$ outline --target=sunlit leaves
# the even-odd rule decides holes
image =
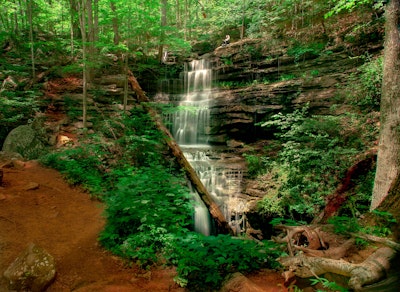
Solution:
[[[373,4],[377,5],[381,5],[385,1],[381,0],[379,1],[373,0],[331,0],[334,6],[330,11],[325,14],[325,18],[331,17],[332,15],[337,14],[343,11],[351,11],[356,8],[361,6],[364,5],[368,4],[372,6]]]

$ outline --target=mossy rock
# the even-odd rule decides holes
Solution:
[[[46,148],[39,138],[39,134],[29,125],[22,125],[12,130],[8,135],[3,145],[2,151],[11,153],[15,152],[20,154],[26,159],[36,159],[45,153]]]
[[[32,243],[15,259],[15,260],[6,270],[3,275],[5,279],[7,279],[9,291],[26,291],[39,292],[44,291],[51,284],[54,279],[56,274],[54,258],[42,248]]]

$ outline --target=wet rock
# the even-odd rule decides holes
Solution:
[[[44,291],[51,283],[54,280],[56,272],[55,267],[54,258],[42,248],[32,243],[15,259],[15,260],[7,269],[4,273],[4,278],[6,279],[9,291],[28,291],[37,292]]]

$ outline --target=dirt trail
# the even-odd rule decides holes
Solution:
[[[174,283],[173,278],[175,274],[173,269],[160,267],[152,269],[150,273],[142,271],[136,267],[127,267],[122,260],[105,251],[97,242],[97,238],[104,225],[104,218],[102,218],[103,206],[99,201],[90,199],[89,195],[78,188],[70,187],[57,171],[43,167],[35,162],[27,162],[20,168],[4,168],[3,184],[0,189],[0,275],[25,247],[32,242],[44,248],[55,258],[57,273],[55,281],[46,291],[77,291],[81,292],[98,291],[120,292],[131,291],[186,291]],[[265,291],[280,291],[277,285],[282,281],[279,275],[258,273],[253,275],[253,281],[262,286],[266,284]],[[4,283],[0,281],[0,292],[7,291]]]

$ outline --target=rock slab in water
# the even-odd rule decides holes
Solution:
[[[54,280],[56,272],[54,258],[42,248],[32,243],[14,260],[14,261],[7,269],[4,273],[4,276],[7,281],[9,291],[28,291],[37,292],[44,291],[47,286]]]

